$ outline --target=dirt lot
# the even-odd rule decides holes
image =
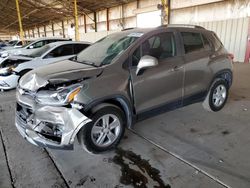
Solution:
[[[196,104],[151,118],[140,122],[135,125],[133,130],[127,130],[125,136],[117,150],[101,155],[91,155],[81,150],[76,141],[74,151],[46,150],[34,146],[25,141],[18,133],[14,125],[15,91],[0,93],[0,188],[19,187],[50,187],[54,188],[65,187],[108,188],[133,187],[145,187],[198,188],[225,187],[250,188],[250,135],[250,65],[242,64],[235,64],[234,82],[228,103],[223,110],[217,113],[208,112],[203,109],[201,104]]]

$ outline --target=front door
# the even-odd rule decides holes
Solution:
[[[177,55],[176,49],[176,45],[174,33],[170,32],[163,32],[152,36],[147,39],[135,50],[131,52],[130,56],[132,56],[131,63],[131,69],[130,69],[133,88],[134,101],[134,105],[136,109],[137,114],[139,114],[158,107],[165,107],[171,104],[172,108],[181,105],[182,99],[184,71],[183,60],[181,56]],[[145,69],[140,75],[136,75],[137,65],[140,59],[143,55],[149,55],[154,57],[158,59],[159,63],[157,66]]]

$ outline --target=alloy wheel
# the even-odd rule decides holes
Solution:
[[[118,117],[113,114],[106,114],[102,116],[94,123],[94,124],[91,131],[91,138],[95,145],[101,147],[105,147],[110,145],[115,142],[115,141],[119,136],[121,129],[121,123]]]
[[[221,84],[222,85],[218,85],[214,90],[212,99],[213,103],[216,107],[219,107],[225,102],[227,94],[227,90],[225,86]]]

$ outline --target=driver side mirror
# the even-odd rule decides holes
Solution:
[[[147,68],[154,67],[158,65],[158,61],[155,57],[147,55],[146,55],[142,57],[139,62],[137,66],[136,75],[139,75],[140,71]]]
[[[31,45],[30,47],[29,45],[29,49],[33,49],[35,47]]]

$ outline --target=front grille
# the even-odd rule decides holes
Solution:
[[[25,128],[27,124],[27,120],[30,116],[32,111],[31,110],[31,109],[26,106],[23,106],[18,103],[16,105],[16,115],[17,123],[23,127],[24,128]]]

